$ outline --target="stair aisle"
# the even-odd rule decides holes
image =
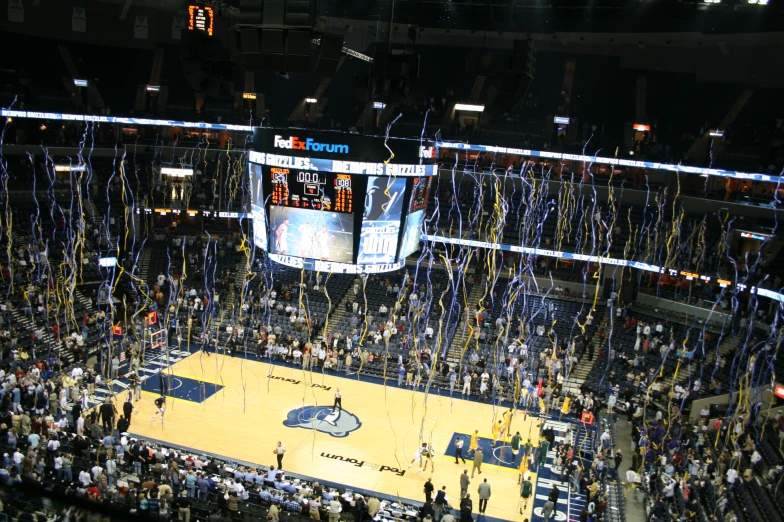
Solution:
[[[453,337],[447,356],[447,362],[459,365],[462,353],[467,341],[472,333],[476,325],[476,317],[475,315],[476,305],[482,297],[484,292],[483,285],[476,284],[472,288],[467,300],[468,306],[463,312],[463,317]]]

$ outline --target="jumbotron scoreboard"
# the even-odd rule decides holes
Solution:
[[[352,179],[350,174],[338,174],[303,171],[296,171],[286,168],[270,167],[270,179],[272,184],[271,201],[273,205],[288,206],[300,208],[331,211],[349,213],[353,213],[353,202]]]
[[[437,166],[432,142],[416,140],[390,139],[379,137],[289,129],[261,128],[254,131],[254,151],[250,153],[250,169],[253,192],[251,201],[255,245],[266,251],[273,261],[298,268],[339,273],[376,273],[394,270],[403,265],[407,256],[417,250],[422,232],[423,218]]]

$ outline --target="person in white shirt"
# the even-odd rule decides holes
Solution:
[[[90,469],[92,476],[93,480],[95,480],[99,474],[100,474],[103,469],[100,465],[95,465]]]
[[[463,396],[467,395],[471,395],[470,394],[471,376],[468,374],[464,376],[463,381],[463,385],[462,394]]]
[[[734,484],[738,477],[738,472],[736,469],[732,468],[728,470],[727,475],[727,482],[731,484]]]
[[[16,467],[18,472],[21,473],[21,469],[22,463],[24,459],[24,454],[19,451],[19,449],[18,449],[13,453],[12,458],[14,463]]]
[[[333,498],[333,499],[329,501],[328,510],[328,518],[329,522],[338,522],[342,508],[340,502]]]
[[[91,479],[90,474],[86,470],[82,470],[79,475],[78,481],[86,488],[87,487],[91,484]]]
[[[248,494],[242,483],[241,483],[239,479],[235,479],[233,486],[233,490],[236,492],[239,499],[246,500],[248,499]]]
[[[60,446],[60,444],[59,440],[53,438],[48,441],[47,446],[48,449],[51,454],[56,454]]]
[[[750,459],[752,464],[752,469],[757,470],[757,468],[761,467],[760,464],[762,460],[761,454],[759,452],[755,446],[754,450]]]

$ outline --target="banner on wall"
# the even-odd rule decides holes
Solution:
[[[174,17],[172,24],[172,39],[177,40],[181,39],[182,32],[185,26],[185,19],[183,18]]]
[[[134,28],[134,39],[148,39],[148,17],[145,15],[136,15],[135,19]]]
[[[9,22],[18,23],[24,23],[24,7],[23,0],[9,0],[8,7],[8,18]]]
[[[72,30],[76,32],[86,32],[86,10],[82,7],[73,7],[72,22]]]

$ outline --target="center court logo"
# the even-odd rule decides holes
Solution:
[[[318,142],[309,137],[303,140],[298,137],[294,136],[285,139],[279,135],[274,135],[273,147],[291,150],[306,150],[316,152],[321,152],[347,154],[349,153],[349,146],[345,144],[331,144]]]
[[[353,432],[360,428],[362,424],[356,415],[344,410],[337,412],[333,412],[333,407],[323,406],[306,406],[290,411],[283,423],[286,427],[297,427],[326,433],[334,437],[340,438],[347,437],[349,433]]]

